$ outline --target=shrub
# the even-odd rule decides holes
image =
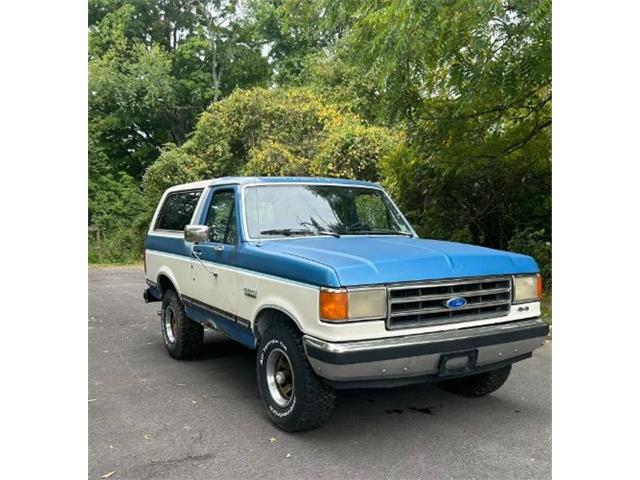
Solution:
[[[315,172],[321,176],[354,178],[376,182],[380,180],[380,173],[379,164],[380,160],[388,155],[398,139],[387,129],[378,127],[368,127],[354,121],[346,121],[332,131],[323,144],[315,166]]]
[[[400,138],[388,129],[365,125],[359,117],[327,102],[325,98],[305,88],[273,89],[256,88],[249,90],[238,90],[223,100],[213,103],[202,115],[190,139],[181,146],[165,144],[157,161],[146,170],[142,181],[143,193],[132,178],[123,174],[115,175],[107,169],[90,168],[90,223],[100,228],[102,238],[99,246],[95,239],[89,241],[89,261],[98,263],[140,261],[142,252],[144,235],[154,209],[163,192],[173,185],[211,178],[233,175],[288,176],[303,176],[312,175],[379,180],[381,160],[393,151]],[[104,165],[108,163],[100,149],[90,149],[90,165]]]
[[[537,262],[546,287],[551,289],[552,281],[552,251],[551,242],[544,229],[535,230],[530,227],[518,232],[514,235],[509,243],[509,250],[528,255],[534,258]]]
[[[99,243],[94,236],[89,238],[89,263],[134,263],[142,261],[142,255],[146,228],[125,227],[121,227],[102,234]]]
[[[199,180],[203,178],[206,172],[206,165],[202,160],[189,154],[183,149],[178,148],[173,144],[166,144],[163,149],[159,159],[148,168],[143,179],[143,187],[149,203],[155,206],[166,189],[177,184],[186,183]]]
[[[380,178],[379,165],[382,158],[390,152],[399,138],[386,128],[366,126],[357,116],[329,103],[320,95],[304,88],[274,89],[255,88],[250,90],[238,90],[228,97],[211,105],[202,115],[190,139],[183,146],[167,145],[158,160],[146,171],[144,182],[145,194],[155,201],[168,186],[199,179],[235,175],[291,175],[295,176],[312,175],[366,179],[376,181]]]
[[[277,142],[270,140],[266,140],[250,150],[249,155],[249,160],[242,169],[242,174],[246,175],[261,176],[304,176],[310,174],[311,166],[311,162],[305,158],[297,157],[292,153],[283,145]]]

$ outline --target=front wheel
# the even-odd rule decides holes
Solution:
[[[316,375],[306,358],[300,333],[293,327],[285,323],[276,323],[265,332],[261,340],[257,357],[257,377],[260,394],[266,410],[272,422],[284,430],[292,432],[308,430],[316,428],[328,420],[335,406],[335,392]]]
[[[440,386],[447,391],[466,397],[478,397],[487,395],[496,391],[505,383],[509,376],[511,369],[511,365],[505,367],[483,373],[455,379],[440,382]]]

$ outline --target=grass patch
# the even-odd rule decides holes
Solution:
[[[541,308],[542,318],[548,325],[552,325],[552,299],[551,295],[544,294],[541,300]]]
[[[136,267],[143,268],[143,262],[117,262],[115,263],[88,263],[89,269],[106,268],[115,268],[132,267]]]

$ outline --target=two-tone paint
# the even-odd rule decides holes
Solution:
[[[384,320],[336,323],[323,322],[319,317],[319,294],[321,286],[334,288],[392,284],[449,278],[535,273],[539,270],[534,260],[527,256],[457,243],[421,239],[417,237],[344,235],[339,238],[327,236],[312,236],[256,240],[248,238],[245,221],[244,190],[254,185],[271,185],[291,183],[335,184],[380,189],[378,185],[367,182],[330,179],[229,177],[177,186],[166,191],[153,217],[145,245],[146,278],[157,296],[169,281],[180,295],[192,319],[215,328],[249,347],[256,346],[256,325],[262,313],[269,309],[279,310],[289,316],[307,337],[326,342],[348,342],[416,335],[516,321],[540,316],[539,301],[523,304],[501,317],[453,324],[428,326],[398,330],[387,330]],[[163,231],[155,229],[156,219],[167,196],[177,191],[203,190],[191,220],[191,224],[203,224],[214,192],[228,189],[234,191],[238,241],[235,245],[187,242],[181,231]]]

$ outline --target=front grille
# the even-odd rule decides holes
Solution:
[[[511,301],[511,277],[487,277],[466,279],[437,281],[426,283],[389,286],[389,305],[387,323],[387,329],[393,329],[428,326],[504,316],[509,313]],[[466,305],[458,308],[447,308],[446,301],[454,297],[460,297],[466,299]]]

